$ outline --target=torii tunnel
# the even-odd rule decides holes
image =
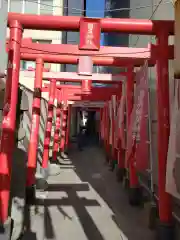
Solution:
[[[15,145],[16,117],[17,119],[16,108],[18,101],[18,93],[20,73],[20,60],[36,61],[36,67],[22,73],[34,81],[31,127],[30,131],[27,166],[27,173],[25,181],[26,191],[26,205],[36,204],[36,180],[37,162],[42,93],[48,93],[47,113],[41,168],[46,171],[50,165],[56,165],[59,169],[58,156],[64,154],[70,154],[72,146],[70,137],[72,117],[72,111],[74,107],[81,117],[83,111],[93,112],[100,117],[97,129],[99,145],[102,149],[104,156],[110,170],[116,170],[116,176],[119,183],[127,189],[130,207],[138,207],[148,202],[150,203],[149,222],[149,227],[156,230],[158,240],[176,239],[176,219],[174,215],[173,201],[174,197],[167,189],[167,168],[169,156],[171,126],[170,121],[169,74],[169,60],[174,60],[174,46],[168,43],[169,36],[174,35],[174,21],[104,18],[100,19],[72,16],[51,16],[8,13],[8,27],[10,31],[10,35],[6,45],[8,56],[5,96],[1,129],[0,160],[0,222],[4,230],[2,239],[11,239],[12,230],[6,232],[7,226],[11,229],[9,209],[11,205],[10,198],[12,161],[13,151]],[[156,44],[149,44],[146,48],[112,47],[100,46],[100,38],[101,32],[116,32],[128,34],[153,35],[157,38]],[[79,45],[61,44],[47,44],[33,43],[31,38],[23,38],[23,29],[63,31],[79,31],[80,37]],[[153,159],[151,133],[152,129],[150,105],[151,105],[148,71],[148,67],[156,67],[156,84],[157,132],[156,136],[157,152],[157,159]],[[44,66],[46,62],[51,63],[78,65],[78,73],[45,71]],[[116,74],[93,73],[93,65],[123,67],[124,71]],[[79,150],[81,148],[85,125],[79,128],[77,139]],[[157,181],[155,184],[152,177],[153,173],[152,162],[156,162],[157,168]],[[54,115],[55,123],[53,138],[52,159],[49,157],[53,126]],[[142,176],[146,176],[151,187],[142,185]],[[100,83],[105,85],[98,87],[93,83]],[[77,87],[74,83],[78,83]]]

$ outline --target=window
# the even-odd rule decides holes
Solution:
[[[33,61],[22,61],[22,65],[21,66],[23,70],[28,70],[30,68],[35,68],[35,62]]]
[[[40,40],[35,39],[32,40],[34,44],[35,43],[47,44],[51,44],[52,42],[52,40],[44,40],[40,39]]]
[[[53,15],[53,0],[40,0],[40,15]]]
[[[34,0],[30,1],[28,0],[24,0],[24,13],[29,14],[38,14],[38,7],[39,3],[38,5],[38,0]]]
[[[35,68],[35,62],[33,61],[22,61],[21,64],[21,69],[24,70],[28,70],[28,68]],[[33,42],[36,43],[46,44],[50,44],[53,42],[50,40],[34,40],[33,38]],[[48,69],[52,66],[51,65],[50,63],[44,63],[44,68]]]
[[[30,14],[34,14],[49,15],[53,15],[53,0],[24,0],[25,2],[25,8],[24,12],[28,14],[28,13]]]
[[[23,9],[23,0],[9,0],[8,3],[8,10],[9,12],[13,12],[22,13]]]
[[[53,15],[53,0],[8,0],[8,11],[11,12],[24,13],[28,14],[49,15]]]

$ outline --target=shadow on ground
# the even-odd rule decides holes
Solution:
[[[37,200],[36,206],[26,207],[24,222],[24,231],[21,239],[32,240],[48,239],[67,240],[73,239],[84,240],[140,240],[149,240],[154,239],[154,234],[148,230],[146,222],[146,215],[145,210],[133,208],[129,206],[127,196],[120,184],[116,182],[115,174],[109,171],[105,164],[103,152],[95,145],[98,141],[93,141],[87,145],[83,151],[78,151],[72,148],[69,154],[69,159],[60,160],[61,172],[60,176],[54,176],[49,178],[49,186],[47,192],[43,192]]]
[[[72,151],[70,155],[71,160],[75,168],[75,172],[80,178],[82,182],[88,182],[92,187],[107,204],[113,213],[112,218],[114,222],[121,230],[127,238],[129,240],[144,239],[148,240],[150,239],[154,239],[154,233],[148,229],[148,214],[144,209],[140,208],[132,208],[128,203],[127,193],[123,188],[121,184],[116,181],[115,173],[110,172],[106,165],[103,150],[97,147],[97,141],[95,140],[90,142],[84,152]]]

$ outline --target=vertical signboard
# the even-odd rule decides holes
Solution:
[[[142,171],[146,171],[149,167],[149,140],[149,134],[151,134],[150,132],[148,135],[149,108],[148,103],[149,105],[148,96],[148,90],[149,92],[148,85],[148,67],[147,62],[142,68],[140,72],[138,77],[139,79],[139,87],[138,100],[136,108],[136,166],[137,170]]]
[[[142,171],[147,169],[149,165],[149,155],[148,134],[148,65],[146,62],[137,73],[135,78],[136,82],[135,97],[134,102],[134,106],[131,114],[130,123],[127,136],[127,160],[128,162],[134,148],[136,151],[136,166],[137,170]]]
[[[101,30],[100,20],[99,19],[85,18],[81,18],[80,23],[80,38],[79,49],[82,50],[94,50],[98,51],[100,48]]]
[[[170,133],[168,151],[167,159],[166,178],[166,191],[173,196],[179,199],[180,199],[180,178],[179,174],[180,168],[180,140],[179,142],[180,136],[180,111],[178,95],[179,95],[179,80],[176,80],[175,93],[174,100],[172,108],[171,122],[170,129]]]
[[[112,108],[112,101],[110,101],[112,100],[108,101],[109,117],[109,137],[108,135],[109,140],[109,144],[112,145],[112,113],[113,115]]]
[[[116,95],[112,95],[111,97],[112,105],[112,144],[115,149],[117,147],[116,136],[117,133],[116,128],[116,122],[117,106],[117,97]]]
[[[119,127],[118,125],[119,132],[119,136],[121,144],[121,148],[125,149],[126,148],[125,139],[125,130],[124,132],[125,128],[125,104],[126,100],[125,95],[122,95],[121,100],[120,98],[119,111]]]
[[[116,110],[115,121],[115,148],[118,149],[119,137],[118,125],[119,115],[118,108],[119,110],[119,102],[117,98]]]

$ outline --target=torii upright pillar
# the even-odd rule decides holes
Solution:
[[[170,131],[170,120],[169,97],[169,77],[168,54],[168,50],[167,52],[168,44],[168,34],[165,28],[162,27],[159,32],[157,36],[158,53],[157,68],[157,97],[158,109],[157,113],[158,117],[158,193],[159,199],[158,204],[159,214],[158,237],[158,239],[169,240],[175,238],[175,234],[173,221],[172,208],[172,196],[166,192],[166,168],[168,148]]]
[[[15,135],[16,115],[16,111],[18,96],[18,84],[19,80],[20,60],[20,48],[23,30],[21,25],[18,21],[14,20],[10,22],[10,48],[8,56],[7,75],[5,95],[3,113],[3,118],[1,127],[2,131],[1,133],[0,156],[0,224],[2,229],[6,225],[10,226],[11,224],[10,218],[8,216],[8,212],[10,192],[11,175],[12,157],[15,141]]]
[[[129,201],[131,205],[137,205],[141,204],[142,196],[141,192],[141,188],[139,186],[138,178],[136,173],[134,157],[135,157],[134,152],[134,150],[133,149],[132,155],[128,164],[129,176]],[[127,124],[129,128],[130,126],[130,120],[134,102],[134,82],[133,67],[131,66],[128,67],[128,71],[127,88]]]
[[[65,142],[65,146],[66,152],[68,152],[69,146],[70,135],[71,127],[71,123],[72,109],[72,105],[70,104],[68,104],[68,114],[67,125],[67,129]]]
[[[61,94],[62,96],[61,91],[63,90],[58,90],[57,88],[56,93],[57,101],[56,118],[56,123],[54,135],[53,153],[52,159],[54,163],[57,163],[57,155],[59,150],[60,136],[61,120],[62,120],[61,118],[62,112],[61,107],[62,109],[61,99],[62,101],[61,97],[62,99]]]
[[[62,123],[61,132],[60,136],[61,134],[60,147],[59,145],[61,156],[62,158],[66,158],[65,151],[65,146],[67,133],[67,129],[68,113],[68,105],[67,101],[64,101],[62,105]]]
[[[44,146],[43,155],[42,164],[42,168],[44,175],[47,175],[48,168],[49,162],[49,147],[51,139],[52,121],[53,121],[54,111],[54,105],[56,89],[56,81],[55,79],[51,79],[50,82],[49,98],[48,105],[48,109],[47,118],[45,134],[44,139]]]
[[[32,110],[32,116],[31,129],[29,145],[28,152],[27,174],[26,189],[26,203],[29,204],[33,203],[35,199],[35,186],[36,182],[35,177],[37,162],[37,154],[39,135],[40,115],[41,101],[42,81],[43,64],[43,60],[41,59],[37,59],[36,62],[36,67],[34,85],[34,92]]]

